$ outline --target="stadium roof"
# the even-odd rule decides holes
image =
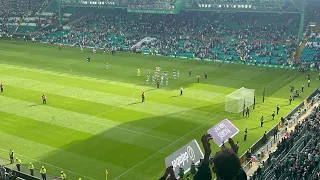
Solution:
[[[300,13],[303,6],[305,6],[305,2],[310,0],[61,0],[61,5],[72,6],[94,7],[117,8],[140,9],[142,13],[145,10],[156,10],[165,12],[175,10],[179,9],[179,10],[204,11],[227,12],[260,12],[283,13]]]
[[[301,4],[303,0],[185,0],[185,9],[194,10],[209,10],[221,12],[270,12],[275,13],[273,12],[280,13],[296,13],[300,12]]]

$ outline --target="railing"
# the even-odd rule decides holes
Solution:
[[[257,141],[250,147],[251,151],[252,152],[256,152],[256,154],[261,154],[263,158],[263,156],[264,152],[269,152],[267,151],[271,148],[273,144],[278,143],[272,138],[274,130],[278,130],[278,128],[281,124],[281,122],[279,122],[279,123],[272,128],[272,129],[267,132],[267,136],[268,138],[272,137],[269,141],[265,144],[262,137]],[[305,102],[306,101],[310,103],[306,105],[302,111],[302,112],[306,112],[312,105],[313,101],[315,101],[319,100],[319,89],[317,89],[303,101],[291,111],[283,118],[288,119],[288,117],[293,117],[298,110],[302,107],[304,106]],[[301,115],[297,115],[289,121],[288,125],[285,127],[292,127],[299,119]],[[246,172],[250,169],[250,165],[252,162],[251,160],[244,165],[246,166],[243,166],[243,170]],[[279,139],[280,136],[281,138],[286,131],[284,127],[276,136],[276,139]],[[242,164],[247,161],[246,160],[246,153],[245,153],[240,156],[240,160]]]
[[[13,174],[16,174],[17,178],[17,179],[22,180],[40,180],[39,178],[32,176],[29,175],[15,170],[7,168],[8,167],[4,167],[6,170],[6,172],[12,171]],[[0,177],[1,179],[1,175]]]
[[[25,18],[29,16],[32,12],[31,10],[29,11],[27,11],[20,20],[17,26],[14,31],[13,31],[11,35],[14,35],[17,31],[19,28],[21,24],[24,20]]]
[[[320,168],[320,162],[318,165],[313,171],[309,178],[309,180],[312,180],[315,173],[317,173],[317,172]]]
[[[283,156],[280,161],[284,161],[288,156],[290,154],[294,152],[300,151],[299,150],[300,148],[304,148],[305,147],[302,142],[309,136],[307,135],[300,137],[295,143],[297,143],[292,147],[290,151],[286,152],[283,152],[280,156],[280,157]],[[269,167],[267,174],[264,175],[264,179],[266,180],[273,179],[274,175],[273,170],[275,169],[271,168],[271,170]],[[281,178],[284,174],[280,177],[281,180]],[[301,134],[302,136],[302,133]],[[279,157],[278,158],[279,160]]]
[[[288,154],[289,154],[295,151],[299,151],[300,148],[305,148],[302,145],[304,144],[300,141],[303,141],[309,137],[309,133],[308,135],[304,135],[306,128],[303,128],[303,129],[297,137],[294,138],[299,138],[298,140],[294,142],[295,144],[290,150],[289,152],[284,152],[279,155],[278,158],[278,160],[280,156],[281,160],[279,161],[282,161],[287,158]]]
[[[287,157],[286,155],[288,154],[297,148],[297,149],[301,147],[299,146],[301,146],[303,145],[299,142],[302,141],[305,139],[305,136],[302,137],[300,137],[299,140],[298,140],[294,143],[297,143],[291,148],[289,152],[285,152],[285,151],[279,155],[277,159],[281,158],[281,160],[282,162],[283,160],[283,159]],[[273,167],[268,167],[267,170],[266,168],[264,172],[263,172],[265,179],[269,179],[268,178],[271,174],[272,172],[273,174]],[[280,157],[284,157],[282,158]],[[299,147],[296,147],[297,146]]]
[[[306,145],[306,146],[305,145],[301,151],[297,149],[296,151],[299,152],[303,151],[307,146],[308,147],[309,144],[313,142],[310,138],[309,141]],[[285,176],[288,174],[285,174],[289,171],[286,171],[286,172],[282,174],[279,178],[280,179],[285,179]],[[287,157],[289,153],[288,152],[287,156],[282,159],[282,162],[286,157],[287,159]],[[304,144],[302,144],[298,147],[300,147]],[[308,138],[306,136],[303,137]]]

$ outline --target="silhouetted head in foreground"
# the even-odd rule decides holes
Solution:
[[[218,180],[245,180],[248,178],[247,177],[244,171],[242,170],[240,160],[238,156],[234,153],[234,151],[228,148],[222,148],[221,151],[217,152],[215,156],[213,161],[214,163],[213,172],[215,173]]]

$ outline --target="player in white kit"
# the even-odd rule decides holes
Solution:
[[[152,76],[152,84],[155,84],[155,76],[156,75]]]

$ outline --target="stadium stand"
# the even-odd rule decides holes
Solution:
[[[88,17],[82,21],[66,27],[62,30],[57,30],[44,33],[41,40],[45,42],[56,43],[60,43],[70,45],[79,45],[100,48],[109,48],[114,45],[119,50],[129,50],[136,44],[135,49],[143,53],[156,52],[169,56],[182,56],[188,58],[196,57],[201,58],[231,60],[245,60],[249,62],[256,62],[264,64],[278,64],[283,65],[287,64],[294,47],[295,35],[297,31],[296,22],[292,20],[292,17],[275,15],[271,16],[265,15],[255,19],[252,15],[248,20],[245,18],[248,14],[221,14],[212,18],[212,13],[185,12],[178,15],[162,15],[130,13],[120,10],[101,10]],[[156,40],[148,41],[142,41],[147,37],[152,37]],[[274,23],[275,18],[280,22]]]
[[[28,175],[15,170],[7,168],[6,166],[1,166],[0,164],[0,180],[40,180],[40,179],[34,176],[30,176]]]
[[[0,11],[0,23],[1,29],[0,34],[1,32],[4,36],[5,35],[11,34],[16,31],[21,32],[27,32],[34,31],[37,26],[37,19],[32,17],[38,9],[42,9],[42,6],[44,6],[44,0],[19,0],[13,1],[7,0],[3,0],[2,2],[1,0]]]
[[[318,175],[320,157],[319,159],[320,150],[319,141],[319,132],[320,125],[319,121],[320,113],[320,109],[318,105],[312,112],[312,113],[295,127],[294,131],[289,132],[286,137],[281,139],[278,144],[275,152],[269,154],[269,158],[261,164],[257,171],[250,177],[251,180],[264,179],[312,179]]]
[[[68,7],[64,8],[63,20],[65,25],[61,28],[56,28],[57,20],[57,2],[53,0],[18,0],[14,1],[2,0],[0,4],[0,34],[7,36],[14,32],[21,33],[33,33],[38,31],[40,41],[48,43],[58,43],[68,45],[101,48],[110,48],[115,47],[119,50],[132,50],[148,54],[156,52],[168,56],[179,56],[189,58],[212,59],[219,59],[227,61],[242,61],[254,63],[288,65],[290,61],[291,54],[295,51],[295,45],[298,21],[296,16],[279,14],[260,14],[256,16],[252,14],[220,14],[213,17],[211,12],[184,12],[178,15],[174,15],[129,13],[124,10],[117,9],[97,11],[79,21],[71,23],[69,18],[86,10]],[[320,178],[320,145],[319,141],[320,123],[320,108],[318,105],[309,116],[284,138],[279,141],[276,151],[271,154],[267,161],[263,162],[259,168],[250,179],[309,179],[314,180]],[[312,67],[320,60],[320,33],[310,32],[306,46],[302,52],[301,61]],[[15,172],[0,166],[1,179],[11,178],[16,176]],[[201,163],[200,168],[205,175],[198,177],[211,176],[211,171]],[[144,39],[151,36],[153,39]]]
[[[309,38],[308,36],[308,41],[305,48],[304,48],[302,53],[301,60],[306,61],[319,61],[320,59],[320,33],[317,33],[311,32]]]
[[[34,33],[43,29],[51,29],[58,25],[58,15],[57,13],[58,5],[56,0],[19,0],[15,1],[5,0],[1,2],[0,9],[0,33],[4,36],[8,36],[14,33],[17,34],[29,35]],[[63,22],[69,22],[70,17],[76,12],[78,8],[69,7],[65,7],[63,10]]]

